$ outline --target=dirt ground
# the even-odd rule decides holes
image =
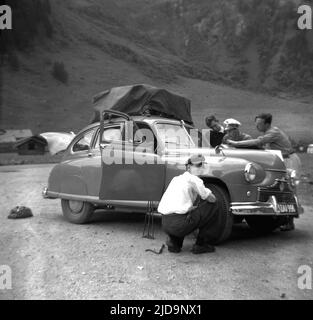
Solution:
[[[130,214],[98,211],[89,225],[73,225],[63,219],[59,200],[46,200],[41,197],[41,190],[46,184],[49,173],[53,165],[0,166],[0,199],[1,203],[0,216],[0,265],[9,265],[12,270],[12,290],[0,290],[0,299],[202,299],[313,299],[313,291],[298,289],[298,268],[302,265],[308,265],[313,269],[313,223],[312,186],[307,184],[301,198],[305,205],[305,212],[296,222],[296,231],[283,233],[278,230],[269,236],[256,237],[245,224],[237,225],[230,240],[217,248],[215,254],[193,255],[190,251],[194,239],[192,235],[185,239],[183,251],[179,254],[171,254],[166,249],[159,255],[144,251],[149,248],[158,250],[165,241],[165,236],[161,229],[160,218],[155,224],[155,240],[142,239],[144,220],[143,214]],[[21,220],[8,220],[7,216],[11,208],[17,205],[25,205],[33,210],[34,217]],[[308,158],[307,162],[312,164],[312,159]]]

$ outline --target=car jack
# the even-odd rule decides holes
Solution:
[[[142,237],[145,238],[151,239],[155,239],[154,236],[154,208],[153,201],[148,201],[147,211],[145,217],[144,228]]]

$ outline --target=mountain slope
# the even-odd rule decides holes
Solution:
[[[305,103],[289,101],[228,87],[225,83],[236,85],[227,74],[227,63],[232,66],[237,57],[220,58],[226,70],[213,70],[215,66],[209,60],[205,60],[207,50],[202,51],[195,45],[195,52],[191,53],[192,45],[183,50],[180,34],[190,29],[194,33],[194,21],[198,21],[192,13],[196,8],[194,1],[187,2],[181,1],[188,9],[189,18],[172,20],[171,12],[164,9],[174,5],[178,1],[124,0],[55,0],[50,2],[50,12],[48,16],[52,29],[49,37],[47,33],[46,25],[38,24],[38,29],[25,48],[10,51],[10,55],[5,57],[2,67],[3,80],[0,128],[31,128],[33,132],[58,131],[76,131],[88,123],[92,115],[91,99],[93,95],[107,88],[135,83],[146,83],[171,89],[192,99],[192,110],[197,126],[204,127],[203,118],[206,114],[216,113],[219,118],[234,117],[245,123],[246,131],[255,135],[253,122],[254,114],[262,110],[272,111],[277,124],[286,127],[287,131],[299,138],[312,138],[311,125],[313,119],[310,112],[311,105]],[[257,43],[251,43],[245,48],[250,62],[244,64],[250,75],[249,80],[259,86],[259,76],[255,76],[256,70],[262,71],[262,66],[256,53]],[[62,62],[68,75],[68,83],[63,83],[53,77],[51,72],[55,62]],[[220,43],[221,50],[217,45],[211,51],[210,55],[218,56],[227,51]],[[8,62],[13,53],[18,61],[18,66]],[[198,80],[190,78],[212,79],[215,83]],[[207,3],[199,0],[200,9]],[[291,113],[294,121],[287,125]],[[196,54],[200,55],[195,59],[189,58]],[[165,18],[160,19],[159,11]],[[214,4],[216,0],[208,1]]]
[[[297,29],[297,21],[299,17],[297,10],[300,1],[284,0],[170,0],[151,1],[135,1],[139,9],[140,3],[148,4],[143,8],[133,15],[140,27],[145,30],[150,37],[161,43],[171,52],[189,61],[195,61],[205,64],[215,72],[233,81],[242,83],[245,87],[256,88],[261,86],[265,89],[273,91],[280,90],[311,90],[313,86],[313,42],[312,31],[301,31]],[[128,1],[120,0],[122,4]]]

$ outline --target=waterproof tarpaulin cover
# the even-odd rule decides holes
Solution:
[[[193,124],[191,113],[190,100],[184,97],[164,89],[157,88],[149,85],[139,84],[140,85],[135,85],[119,87],[115,87],[109,90],[104,91],[95,96],[93,101],[95,110],[95,113],[92,122],[100,121],[100,114],[103,110],[110,109],[120,111],[130,115],[141,115],[148,111],[154,115],[158,115],[179,120],[183,120],[189,124]]]

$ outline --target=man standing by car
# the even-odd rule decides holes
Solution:
[[[216,231],[217,226],[219,222],[218,209],[216,199],[211,190],[204,186],[203,180],[195,175],[200,173],[205,160],[202,155],[194,155],[186,162],[186,172],[173,178],[159,203],[158,210],[162,215],[162,225],[163,229],[168,235],[167,245],[170,252],[176,253],[180,252],[184,241],[184,237],[197,229],[199,229],[195,245],[193,245],[192,252],[196,254],[211,252],[216,251],[212,244]],[[199,195],[202,200],[198,206],[193,206],[197,199]]]
[[[253,138],[249,135],[240,131],[239,128],[241,125],[242,124],[238,121],[234,119],[230,118],[231,119],[226,119],[223,124],[224,124],[224,126],[226,134],[223,138],[223,143],[227,143],[228,140],[241,141],[252,139]]]
[[[269,113],[263,113],[255,117],[256,129],[264,134],[256,139],[251,139],[244,141],[240,141],[228,140],[227,143],[232,146],[237,147],[246,147],[261,146],[267,149],[276,150],[280,150],[282,154],[287,169],[295,170],[296,176],[300,177],[301,162],[299,158],[296,154],[292,147],[291,143],[287,135],[283,131],[276,127],[272,127],[272,115]],[[294,218],[290,217],[285,225],[281,226],[281,231],[289,231],[295,228],[293,219]]]
[[[205,121],[210,130],[210,135],[208,140],[209,140],[210,145],[214,148],[219,145],[222,144],[223,136],[224,138],[225,132],[224,127],[220,124],[218,119],[213,115],[206,117]]]

